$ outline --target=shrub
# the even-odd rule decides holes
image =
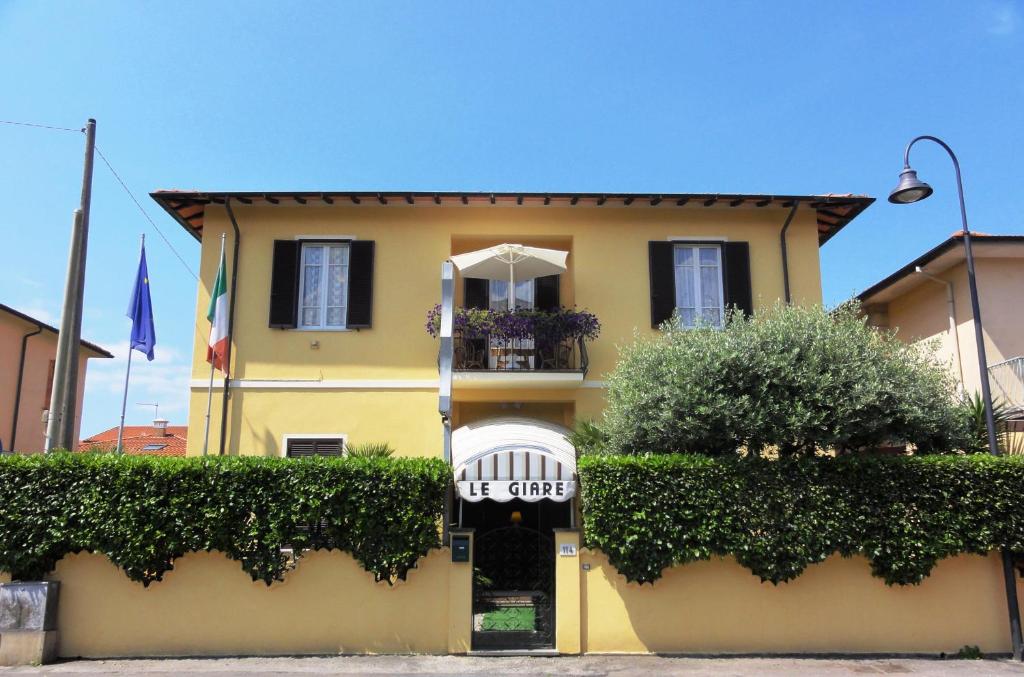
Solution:
[[[915,584],[926,578],[939,559],[962,553],[985,554],[996,549],[1024,552],[1024,513],[1019,506],[1024,490],[1024,457],[978,456],[851,456],[836,458],[793,458],[776,460],[670,455],[648,456],[588,456],[580,459],[581,507],[587,545],[601,549],[617,569],[631,581],[652,582],[673,565],[730,555],[764,581],[777,583],[795,578],[808,566],[837,553],[843,556],[862,555],[868,559],[873,574],[892,584]]]
[[[569,436],[569,441],[580,455],[605,453],[608,440],[606,433],[597,425],[590,421],[578,420]]]
[[[39,579],[67,554],[84,550],[105,554],[132,579],[148,585],[173,567],[173,560],[190,551],[216,550],[239,562],[251,578],[269,583],[281,579],[291,563],[281,547],[291,545],[297,558],[305,548],[346,550],[380,581],[402,578],[429,550],[440,546],[439,529],[449,477],[448,465],[439,460],[336,458],[289,459],[252,457],[230,458],[166,458],[88,454],[0,457],[0,569],[21,580]],[[322,525],[321,529],[307,529],[310,524]]]
[[[395,450],[388,442],[365,442],[347,446],[346,452],[349,457],[358,458],[389,458],[394,455]]]
[[[990,453],[983,397],[977,392],[964,396],[961,403],[961,415],[966,419],[968,432],[964,451],[968,453]],[[998,444],[1001,453],[1014,455],[1022,453],[1022,436],[1016,433],[1015,418],[1015,411],[1004,402],[997,400],[993,402],[993,416],[995,424]]]
[[[670,322],[656,339],[640,339],[622,351],[619,363],[608,379],[608,404],[603,425],[609,436],[609,449],[616,453],[673,453],[728,454],[744,448],[753,454],[808,455],[821,448],[842,451],[878,446],[892,442],[911,442],[921,454],[954,450],[964,439],[963,417],[957,413],[951,376],[926,350],[896,340],[892,333],[869,328],[851,304],[828,314],[823,309],[777,305],[748,319],[733,313],[724,329],[702,328],[685,330]]]

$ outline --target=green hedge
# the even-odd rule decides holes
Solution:
[[[729,554],[763,580],[776,583],[793,579],[808,566],[834,554],[866,556],[874,574],[890,584],[915,584],[926,578],[939,559],[961,553],[983,553],[1002,548],[1024,552],[1024,457],[959,456],[955,457],[860,457],[771,460],[671,455],[632,457],[589,456],[579,460],[586,544],[601,549],[620,572],[632,581],[654,582],[668,566]]]
[[[173,560],[190,551],[217,550],[238,561],[251,578],[269,583],[282,578],[292,559],[280,549],[290,544],[297,558],[305,548],[346,550],[380,581],[402,578],[429,549],[440,547],[439,529],[449,475],[448,466],[440,460],[400,459],[153,458],[90,454],[56,454],[48,456],[0,457],[0,569],[21,580],[39,579],[67,554],[85,550],[105,554],[132,579],[148,585],[173,567]]]

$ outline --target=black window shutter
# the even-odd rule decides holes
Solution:
[[[676,306],[673,242],[665,241],[649,241],[649,265],[651,316],[651,325],[656,328],[671,318]]]
[[[489,280],[476,278],[464,278],[464,306],[467,308],[484,310],[489,308]]]
[[[357,240],[350,243],[348,316],[346,326],[350,328],[368,328],[372,326],[373,285],[375,242],[366,240]]]
[[[727,242],[722,245],[724,268],[723,272],[724,286],[724,297],[726,309],[735,305],[747,316],[752,315],[753,309],[749,246],[748,242]]]
[[[275,240],[273,246],[273,256],[270,297],[269,326],[275,328],[292,328],[296,327],[299,269],[300,242],[293,240]]]
[[[560,307],[560,275],[555,275],[540,277],[535,279],[534,298],[534,307],[539,310],[544,311],[557,311]]]

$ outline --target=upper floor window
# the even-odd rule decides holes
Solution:
[[[274,240],[273,246],[272,268],[269,305],[269,327],[282,329],[333,330],[371,328],[372,321],[375,242],[371,240],[331,240],[329,235],[321,239],[295,240]]]
[[[687,316],[704,317],[715,326],[723,326],[725,308],[734,309],[748,316],[753,312],[753,292],[751,280],[751,257],[749,243],[741,241],[705,242],[681,242],[661,240],[648,242],[651,326],[658,329],[676,313],[684,317],[683,326],[695,326],[686,322]]]
[[[302,243],[301,251],[299,329],[345,329],[347,320],[349,276],[349,260],[350,248],[348,243]]]
[[[702,245],[676,244],[673,249],[675,282],[675,299],[681,325],[685,328],[692,328],[701,325],[719,327],[723,325],[725,314],[722,266],[722,251],[719,245]]]

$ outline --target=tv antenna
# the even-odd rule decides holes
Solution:
[[[137,406],[150,406],[154,407],[154,419],[159,419],[159,403],[137,403]]]

